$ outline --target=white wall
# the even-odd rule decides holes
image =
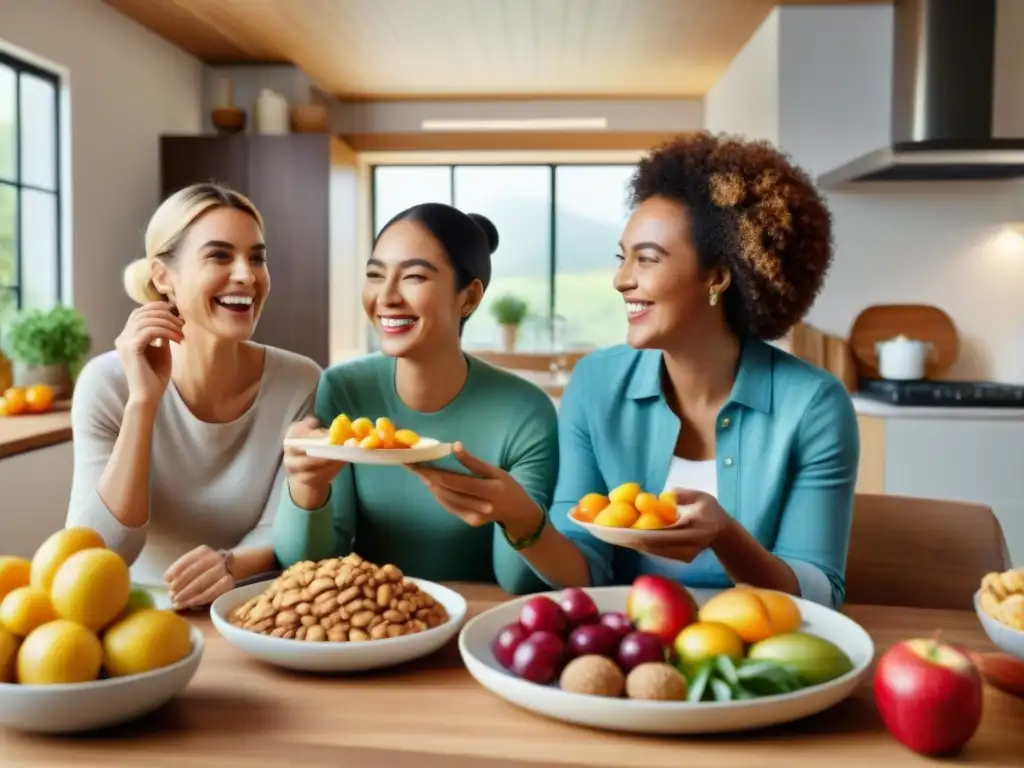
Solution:
[[[142,234],[147,221],[159,201],[159,135],[167,133],[195,133],[200,129],[201,63],[98,0],[0,0],[0,44],[15,54],[25,51],[61,68],[66,75],[70,94],[71,162],[71,247],[69,271],[73,287],[70,298],[88,321],[94,336],[94,352],[110,349],[132,306],[121,288],[121,270],[131,259],[142,255]]]
[[[1024,219],[1022,184],[1013,182],[859,184],[843,190],[825,190],[835,218],[836,260],[824,291],[807,320],[830,332],[846,335],[858,311],[873,303],[922,302],[936,304],[949,313],[960,329],[965,348],[950,377],[1024,381],[1024,304],[1018,298],[1024,286],[1024,240],[1008,232],[1007,224]],[[774,41],[767,21],[711,91],[707,113],[715,122],[707,127],[766,138],[776,129],[778,145],[814,175],[888,143],[891,96],[892,7],[881,6],[783,7],[773,13],[778,32]],[[1000,0],[995,115],[997,135],[1024,135],[1024,54],[1015,49],[1014,40],[1024,28],[1024,5]],[[765,73],[773,71],[770,48],[775,41],[778,107],[773,115],[771,98],[764,98],[764,110],[751,110],[752,94],[763,93]]]
[[[779,12],[773,10],[704,98],[705,127],[712,132],[739,132],[751,139],[764,139],[778,144],[779,136]]]

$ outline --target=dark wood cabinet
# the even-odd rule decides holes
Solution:
[[[161,190],[164,197],[185,186],[211,180],[227,184],[251,198],[264,216],[272,290],[254,335],[255,341],[306,355],[325,367],[329,364],[329,286],[331,137],[323,134],[298,134],[279,136],[246,135],[166,136],[161,139]]]

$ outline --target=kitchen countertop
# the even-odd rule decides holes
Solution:
[[[464,667],[455,640],[430,657],[394,668],[364,674],[332,677],[286,672],[254,660],[228,644],[211,625],[208,616],[193,616],[206,641],[204,659],[189,688],[159,711],[130,725],[112,728],[94,736],[58,738],[26,735],[0,729],[0,764],[45,767],[59,764],[240,765],[326,766],[342,764],[396,768],[537,768],[541,766],[669,766],[690,765],[815,767],[832,762],[893,768],[928,764],[887,734],[874,705],[870,674],[849,698],[823,713],[797,722],[748,733],[673,738],[624,734],[577,727],[538,716],[507,703],[478,684]],[[841,610],[868,630],[876,646],[876,657],[895,643],[911,637],[929,637],[940,627],[947,639],[977,651],[994,651],[973,611],[847,605]],[[1010,766],[1024,751],[1024,701],[986,686],[981,727],[956,761],[958,765]],[[450,584],[468,600],[470,617],[510,598],[494,585]]]
[[[0,417],[0,459],[26,452],[70,441],[72,437],[70,403],[57,403],[53,411],[43,414]]]
[[[945,407],[895,405],[855,395],[852,398],[857,415],[881,418],[906,419],[926,419],[995,420],[999,421],[1016,420],[1024,420],[1024,408]]]

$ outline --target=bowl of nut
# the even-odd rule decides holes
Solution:
[[[974,599],[976,612],[986,634],[993,643],[1009,655],[1024,661],[1024,567],[1007,570],[1001,573],[989,573],[983,578],[981,587],[976,593]]]
[[[237,588],[219,597],[210,608],[214,627],[233,646],[265,662],[289,669],[313,672],[356,672],[398,665],[434,653],[456,636],[467,615],[467,602],[456,592],[436,583],[407,577],[393,564],[378,566],[353,553],[344,557],[295,563],[274,579]]]

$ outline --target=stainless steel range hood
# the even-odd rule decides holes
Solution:
[[[996,0],[895,0],[891,143],[820,176],[817,183],[824,187],[852,182],[988,180],[1024,177],[1024,138],[993,138],[994,64],[996,21]]]

